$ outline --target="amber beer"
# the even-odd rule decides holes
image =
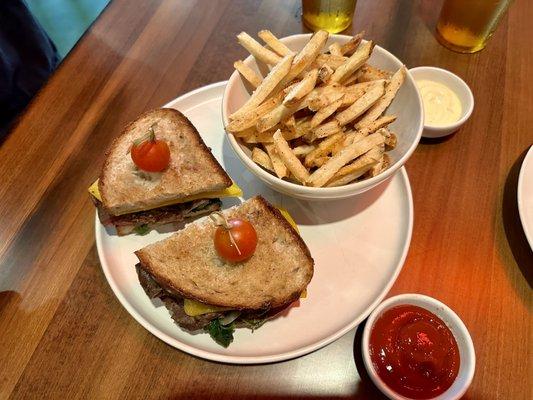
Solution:
[[[321,30],[325,30],[331,33],[337,33],[343,31],[351,24],[356,4],[356,0],[302,0],[302,18],[305,25],[314,31]]]
[[[437,37],[440,43],[454,51],[465,53],[473,53],[483,49],[496,28],[501,18],[513,0],[446,0],[443,5],[437,25]]]

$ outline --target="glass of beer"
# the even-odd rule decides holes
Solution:
[[[305,25],[313,31],[321,30],[325,30],[331,33],[337,33],[343,31],[351,24],[356,4],[356,0],[302,0],[302,18]]]
[[[438,41],[443,45],[451,50],[463,53],[473,53],[482,50],[495,30],[502,16],[504,15],[512,0],[446,0],[443,5],[437,25],[436,34]]]

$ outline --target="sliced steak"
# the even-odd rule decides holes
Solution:
[[[189,331],[195,331],[203,329],[211,320],[221,317],[224,313],[208,313],[192,317],[186,314],[184,310],[184,299],[165,290],[155,281],[151,275],[142,268],[139,262],[136,266],[139,281],[145,292],[149,298],[160,298],[168,309],[174,321],[181,327]]]
[[[178,299],[175,297],[165,296],[161,298],[170,313],[173,320],[181,327],[189,331],[197,331],[203,329],[212,320],[221,317],[224,313],[207,313],[193,317],[186,314],[183,305],[183,299]]]
[[[145,292],[149,298],[158,298],[164,296],[166,292],[152,277],[148,272],[141,268],[141,264],[139,263],[135,265],[139,281]]]
[[[149,230],[153,229],[155,226],[180,222],[187,218],[195,217],[216,211],[221,208],[221,202],[219,198],[211,199],[205,199],[195,200],[190,202],[166,206],[150,210],[132,213],[117,216],[109,215],[99,200],[93,199],[98,211],[100,221],[104,224],[111,224],[115,226],[119,235],[125,235],[133,232],[138,227],[145,227]]]

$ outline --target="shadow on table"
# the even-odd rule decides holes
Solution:
[[[306,400],[362,400],[375,399],[379,400],[384,399],[384,400],[388,399],[378,392],[370,397],[369,394],[361,393],[358,392],[354,394],[342,396],[318,395],[300,395],[292,393],[271,395],[265,394],[245,394],[225,393],[208,396],[204,394],[192,393],[181,394],[164,398],[170,400],[198,400],[202,399],[233,400],[283,400],[287,399]],[[235,388],[235,392],[239,389]]]
[[[296,400],[350,400],[387,399],[379,396],[369,397],[357,394],[353,395],[339,396],[317,395],[316,396],[310,395],[285,394],[273,395],[249,394],[241,395],[233,393],[211,395],[207,395],[192,393],[188,393],[164,398],[168,400],[202,400],[206,399],[229,400],[283,400],[287,399]],[[236,387],[235,390],[239,390]]]
[[[505,233],[506,238],[514,258],[522,274],[527,281],[530,288],[532,287],[533,279],[533,269],[531,269],[531,261],[533,258],[533,254],[526,237],[520,220],[517,202],[517,188],[519,175],[521,166],[529,148],[526,148],[512,166],[505,182],[502,203],[502,216]],[[511,278],[510,282],[515,282]]]
[[[353,352],[355,365],[360,378],[354,398],[369,399],[387,399],[373,383],[366,370],[362,356],[361,347],[363,332],[366,324],[366,320],[358,326],[354,337]]]
[[[456,136],[457,131],[454,132],[446,136],[433,138],[426,137],[422,137],[420,141],[420,144],[431,145],[439,144],[450,140]]]

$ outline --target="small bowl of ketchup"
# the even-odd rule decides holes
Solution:
[[[475,367],[475,353],[471,337],[463,322],[449,307],[437,300],[427,296],[418,294],[404,294],[387,299],[370,314],[363,332],[362,347],[363,360],[369,375],[374,383],[385,395],[394,400],[421,399],[451,400],[461,398],[468,388],[473,378]]]

